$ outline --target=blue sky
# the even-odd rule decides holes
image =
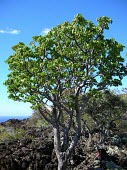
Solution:
[[[106,37],[110,38],[114,38],[120,43],[124,44],[126,47],[122,53],[122,55],[125,59],[126,64],[127,62],[127,57],[125,57],[127,50],[127,1],[125,0],[17,0],[1,0],[0,3],[0,116],[22,116],[31,115],[32,111],[29,104],[25,103],[14,102],[8,98],[7,90],[3,83],[6,80],[8,72],[8,67],[5,61],[12,52],[11,47],[19,42],[23,42],[28,45],[34,35],[38,35],[46,33],[48,30],[65,21],[71,21],[75,15],[79,13],[83,15],[86,19],[91,20],[96,24],[96,18],[102,16],[106,16],[110,17],[113,21],[113,25],[110,25],[110,30],[106,32]],[[123,80],[123,87],[127,87],[127,76]]]

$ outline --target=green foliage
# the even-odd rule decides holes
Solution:
[[[10,140],[19,139],[23,138],[25,134],[25,130],[18,128],[20,129],[15,129],[15,130],[12,128],[5,128],[1,126],[0,129],[0,143],[1,141]]]
[[[126,104],[127,102],[127,88],[123,88],[121,93],[119,94],[122,99],[125,100]]]
[[[86,120],[89,127],[90,128],[92,127],[92,129],[97,128],[104,129],[109,128],[113,130],[113,126],[111,126],[115,123],[117,131],[118,129],[120,130],[122,126],[123,120],[125,118],[124,116],[127,110],[127,104],[120,95],[116,94],[111,91],[106,90],[101,94],[101,98],[99,95],[98,97],[96,96],[91,97],[88,104],[87,105],[85,109],[86,109],[86,114],[85,118],[83,115],[83,119]],[[91,125],[92,123],[92,126]]]
[[[124,46],[113,39],[113,38],[107,40],[104,36],[104,30],[109,28],[109,24],[112,23],[111,19],[107,17],[101,17],[97,19],[97,25],[85,19],[82,15],[79,14],[75,16],[72,22],[65,22],[52,29],[47,35],[43,36],[34,36],[30,46],[26,46],[24,43],[20,42],[16,45],[12,47],[14,53],[10,56],[8,58],[6,62],[9,66],[10,73],[8,76],[8,80],[6,80],[5,85],[8,87],[9,97],[14,100],[21,100],[25,102],[29,102],[36,108],[40,107],[42,102],[46,99],[52,103],[54,103],[53,99],[55,94],[57,100],[60,96],[60,101],[67,101],[67,104],[74,106],[74,97],[73,92],[75,88],[78,88],[80,92],[84,93],[86,89],[90,90],[95,89],[102,89],[112,85],[116,86],[121,85],[121,81],[127,70],[125,68],[123,64],[124,60],[119,53],[123,50]],[[62,92],[66,89],[70,91],[69,95],[64,96],[64,100],[62,97]]]
[[[116,92],[117,96],[118,94],[121,99],[122,100],[123,100],[126,105],[126,110],[124,114],[123,115],[121,120],[119,120],[120,124],[119,128],[121,132],[126,132],[127,128],[127,88],[123,88],[122,91],[120,91]]]
[[[40,126],[47,127],[48,125],[48,124],[40,114],[37,110],[34,110],[32,115],[27,122],[27,126],[40,127]]]

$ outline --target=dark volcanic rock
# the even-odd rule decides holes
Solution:
[[[57,159],[54,151],[53,142],[53,137],[52,128],[50,127],[45,128],[43,127],[38,128],[36,127],[30,127],[26,126],[26,124],[27,120],[21,121],[17,120],[13,120],[5,121],[7,122],[1,124],[1,126],[8,127],[12,127],[15,129],[20,127],[21,128],[25,129],[25,134],[22,139],[18,140],[5,141],[0,143],[0,170],[53,170],[57,170]],[[86,146],[86,139],[83,137],[82,139],[76,147],[72,154],[72,155],[68,161],[68,170],[86,170],[95,169],[94,166],[94,160],[95,162],[97,156],[97,152],[95,148],[95,146]],[[109,151],[113,161],[119,165],[120,165],[125,169],[127,169],[127,153],[125,152],[126,146],[125,149],[115,148],[108,148]],[[112,150],[116,152],[112,153]],[[125,138],[124,141],[125,143]]]
[[[53,143],[51,139],[52,139],[51,127],[47,128],[43,128],[29,127],[26,126],[26,120],[22,121],[16,119],[13,119],[9,120],[0,124],[2,126],[8,129],[8,128],[12,128],[16,129],[20,127],[21,128],[25,129],[26,132],[22,139],[18,140],[14,140],[6,141],[0,143],[0,170],[38,170],[43,169],[51,163],[51,159],[53,148]]]
[[[47,145],[43,140],[31,141],[31,139],[28,140],[28,137],[27,139],[23,139],[20,141],[15,141],[11,142],[11,143],[6,141],[5,144],[1,143],[0,146],[0,169],[12,170],[17,169],[15,170],[20,170],[33,169],[31,170],[38,169],[44,169],[47,164],[51,162],[51,156],[53,148],[53,144],[50,140]]]

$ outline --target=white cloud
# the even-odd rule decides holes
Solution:
[[[48,28],[45,28],[41,31],[41,35],[45,35],[52,29]]]
[[[3,34],[19,34],[20,32],[20,30],[12,29],[4,29],[6,30],[0,29],[0,33]]]

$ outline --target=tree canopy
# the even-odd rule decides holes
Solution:
[[[5,84],[8,85],[9,97],[15,100],[21,100],[33,103],[34,106],[44,102],[44,99],[46,99],[53,103],[54,102],[53,97],[54,94],[61,96],[62,92],[66,89],[73,93],[74,88],[78,92],[80,91],[85,92],[86,88],[93,89],[102,89],[108,86],[116,86],[121,85],[121,81],[125,73],[125,68],[123,64],[124,59],[120,56],[120,52],[123,50],[124,46],[113,39],[106,39],[103,34],[105,29],[109,29],[108,24],[113,22],[107,17],[101,17],[97,19],[99,25],[95,26],[91,21],[85,20],[81,15],[77,15],[72,22],[65,22],[52,29],[47,35],[43,36],[35,36],[30,44],[32,46],[27,46],[21,42],[14,46],[12,48],[14,52],[6,61],[11,71]]]

